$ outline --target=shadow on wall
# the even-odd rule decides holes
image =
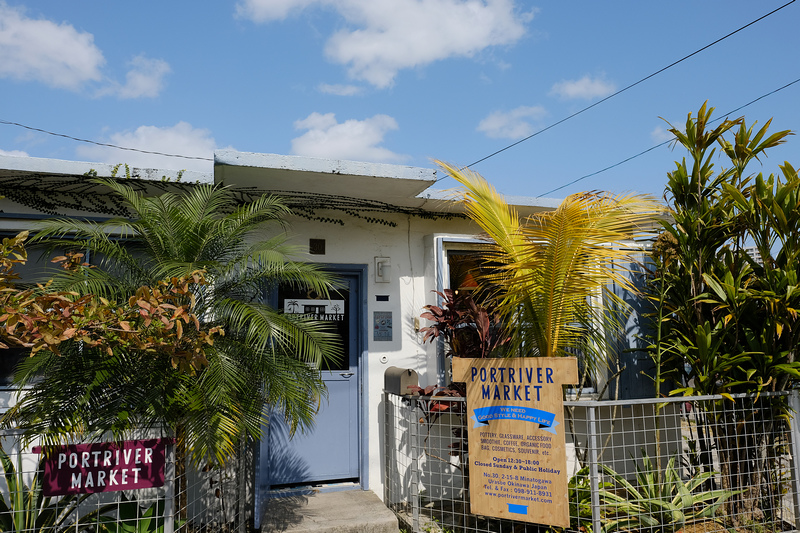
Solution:
[[[269,427],[269,438],[270,442],[269,453],[269,463],[270,467],[269,478],[272,488],[280,488],[275,486],[276,480],[279,484],[281,480],[304,480],[309,478],[310,474],[309,466],[305,460],[296,453],[292,447],[288,428],[286,424],[273,421]],[[320,454],[325,452],[321,449]]]

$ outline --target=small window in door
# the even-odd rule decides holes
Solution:
[[[330,324],[340,340],[341,354],[338,358],[324,361],[321,370],[326,371],[350,371],[349,352],[349,322],[350,318],[349,299],[349,292],[345,290],[331,291],[328,299],[322,299],[315,293],[307,290],[284,286],[278,290],[278,308],[287,314],[305,315]]]

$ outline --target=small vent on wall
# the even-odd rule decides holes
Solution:
[[[309,239],[309,253],[313,255],[325,255],[326,251],[326,243],[325,239],[315,239],[311,238],[313,239]]]

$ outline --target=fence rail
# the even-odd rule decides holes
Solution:
[[[800,411],[797,391],[785,394],[742,395],[726,398],[713,396],[645,400],[564,402],[569,483],[570,531],[589,533],[611,533],[618,531],[673,533],[754,532],[798,531],[800,516],[798,468],[793,461],[799,443],[797,425],[792,423]],[[385,392],[385,501],[411,532],[539,532],[554,528],[470,514],[468,487],[469,465],[465,423],[467,414],[463,398],[399,396]],[[434,402],[444,402],[443,407],[432,409]]]

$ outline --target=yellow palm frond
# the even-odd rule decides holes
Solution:
[[[488,182],[478,174],[443,163],[438,164],[464,187],[464,200],[467,213],[497,246],[490,258],[500,266],[492,281],[501,286],[500,308],[506,319],[512,322],[519,349],[525,353],[543,356],[558,356],[585,340],[587,323],[602,320],[606,313],[587,304],[589,298],[598,296],[610,282],[634,291],[629,277],[620,264],[631,261],[629,244],[652,232],[656,220],[663,209],[654,198],[636,195],[617,196],[606,193],[584,193],[570,196],[554,211],[539,213],[523,221]]]

